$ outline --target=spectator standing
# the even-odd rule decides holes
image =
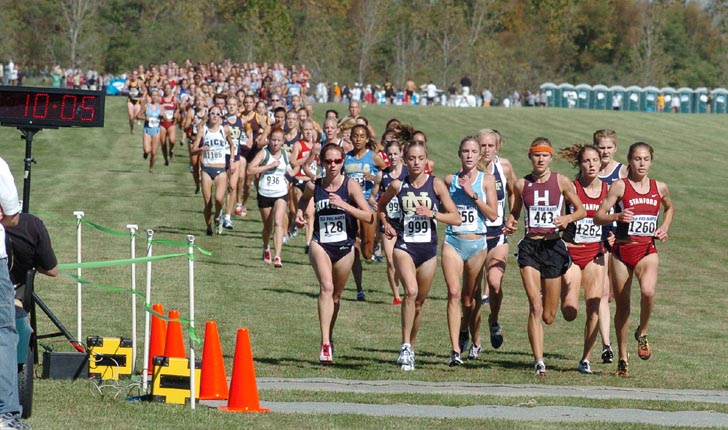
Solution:
[[[431,81],[430,80],[426,87],[427,100],[427,104],[430,105],[434,105],[436,96],[437,96],[437,88],[435,84]]]
[[[462,92],[463,96],[468,96],[470,93],[470,89],[472,86],[472,82],[468,75],[469,74],[464,74],[460,81],[460,84],[462,88]]]
[[[490,107],[492,102],[492,94],[488,87],[487,87],[482,91],[483,105],[485,107]]]
[[[680,96],[678,94],[674,94],[671,99],[671,108],[673,113],[679,113],[681,104],[680,100]]]

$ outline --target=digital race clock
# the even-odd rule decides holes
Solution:
[[[74,90],[70,89],[0,86],[0,124],[4,126],[43,128],[72,127],[104,127],[104,113],[105,91]]]

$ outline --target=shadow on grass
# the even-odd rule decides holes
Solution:
[[[318,298],[319,294],[317,293],[308,292],[289,289],[263,288],[262,291],[268,291],[277,293],[282,294],[289,294],[300,295],[311,298],[316,299]]]

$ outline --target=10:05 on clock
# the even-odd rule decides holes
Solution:
[[[104,127],[105,92],[69,89],[5,86],[0,86],[0,124],[4,126],[42,128],[75,127]]]

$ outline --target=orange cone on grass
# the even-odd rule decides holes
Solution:
[[[201,368],[199,400],[227,400],[229,395],[227,380],[217,326],[215,321],[208,321],[206,324]]]
[[[186,358],[186,355],[183,338],[181,324],[179,319],[180,317],[178,310],[169,310],[169,318],[166,336],[166,341],[165,345],[164,356],[172,358]]]
[[[242,328],[237,331],[236,347],[229,394],[228,405],[218,408],[222,410],[237,412],[269,412],[269,409],[260,407],[253,358],[248,329]]]
[[[152,306],[153,312],[151,318],[150,343],[148,367],[150,375],[153,368],[153,360],[155,356],[163,356],[165,351],[165,347],[167,331],[167,326],[165,321],[156,314],[164,315],[164,310],[162,304],[155,304]]]

